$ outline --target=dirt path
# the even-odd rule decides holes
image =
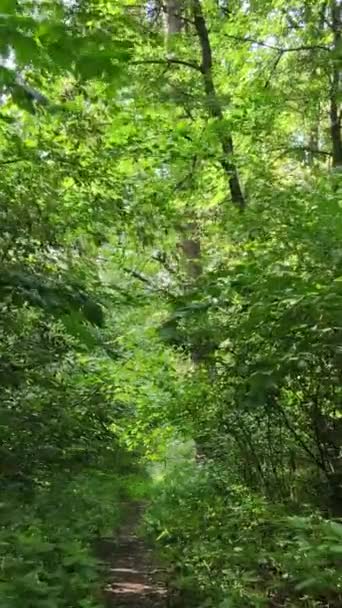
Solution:
[[[163,572],[156,564],[151,550],[145,542],[138,536],[137,531],[143,511],[143,506],[129,504],[124,506],[127,513],[124,524],[119,532],[119,536],[112,540],[108,539],[101,541],[101,552],[102,558],[108,566],[107,585],[105,591],[105,604],[107,608],[167,608],[167,592],[163,577]]]

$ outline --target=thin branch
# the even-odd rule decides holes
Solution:
[[[329,52],[332,50],[327,46],[321,45],[311,45],[313,46],[307,45],[301,45],[303,46],[284,48],[278,47],[277,51],[278,50],[282,52],[282,53],[293,52],[309,51],[322,50]]]
[[[190,171],[178,182],[177,183],[174,188],[173,191],[174,192],[181,190],[184,185],[188,182],[189,182],[193,179],[196,168],[198,158],[196,153],[192,158]]]
[[[264,86],[264,88],[268,88],[270,84],[272,78],[275,73],[279,63],[282,58],[284,54],[282,51],[279,51],[278,55],[273,65],[270,73],[266,82]]]
[[[153,260],[158,262],[159,263],[171,274],[175,274],[176,272],[176,268],[172,267],[169,263],[167,259],[167,257],[165,253],[160,252],[155,254],[151,256]]]
[[[190,68],[195,70],[201,72],[201,67],[197,64],[193,62],[178,59],[174,58],[167,58],[163,60],[153,59],[139,60],[130,62],[133,65],[154,65],[152,64],[160,65],[164,65],[168,66],[173,64],[182,66]]]
[[[330,157],[332,157],[332,152],[327,151],[314,148],[312,148],[309,146],[294,146],[291,148],[289,148],[283,151],[285,152],[283,153],[300,151],[307,152],[311,152],[309,153]]]
[[[285,410],[278,402],[277,404],[278,410],[281,414],[288,429],[292,434],[295,439],[304,451],[317,466],[326,473],[326,470],[321,462],[317,457],[313,451],[309,447],[302,438],[300,432],[295,429],[290,422]]]
[[[327,151],[313,148],[309,146],[292,146],[294,147],[280,148],[274,149],[274,152],[281,152],[276,156],[275,161],[282,159],[283,157],[292,153],[301,152],[307,152],[315,155],[322,156],[328,158],[332,158],[332,152]]]
[[[18,157],[20,158],[14,158],[5,160],[1,160],[0,158],[0,165],[5,165],[12,164],[18,162],[29,161],[29,159]]]
[[[224,34],[227,37],[239,41],[242,43],[250,43],[283,53],[292,52],[308,51],[317,50],[322,50],[330,52],[331,50],[328,46],[322,45],[303,45],[292,47],[285,48],[274,45],[249,37],[242,37],[235,35]]]
[[[148,277],[146,277],[141,273],[135,270],[126,268],[123,268],[124,272],[128,273],[129,274],[140,281],[144,283],[150,287],[154,289],[155,289],[155,287]]]
[[[151,280],[143,274],[136,270],[127,268],[123,268],[123,271],[141,282],[146,285],[152,290],[157,293],[161,293],[165,295],[170,295],[170,292],[165,288],[159,287]]]

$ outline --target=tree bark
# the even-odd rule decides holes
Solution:
[[[165,6],[166,14],[166,22],[167,36],[168,42],[172,36],[181,32],[182,28],[182,24],[181,11],[182,8],[180,0],[166,0],[166,8]]]
[[[330,95],[330,128],[332,144],[333,163],[333,167],[342,169],[342,147],[341,124],[341,109],[339,101],[339,96],[341,92],[341,75],[342,63],[341,59],[342,49],[342,39],[341,35],[342,19],[341,20],[342,6],[340,0],[331,0],[331,24],[333,35],[333,49],[331,82]]]
[[[191,222],[185,226],[185,230],[189,231],[189,236],[181,240],[180,246],[183,252],[184,256],[186,260],[187,268],[187,275],[191,281],[199,277],[202,273],[202,267],[200,259],[201,255],[201,246],[199,237],[196,233],[197,229],[197,222]]]
[[[212,66],[213,66],[211,46],[208,31],[204,17],[200,0],[192,0],[192,11],[195,28],[200,44],[202,60],[201,67],[208,111],[210,115],[219,122],[223,123],[223,111],[216,90],[212,73]],[[233,140],[231,134],[227,133],[224,124],[220,125],[219,134],[223,154],[223,158],[219,161],[228,179],[229,188],[233,204],[241,210],[245,209],[246,203],[239,180],[237,169],[232,159],[234,152]]]

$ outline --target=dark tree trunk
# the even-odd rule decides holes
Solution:
[[[330,95],[330,128],[332,144],[333,166],[342,169],[342,146],[341,123],[341,105],[339,99],[341,92],[342,51],[342,39],[341,35],[342,19],[341,20],[342,6],[340,0],[331,0],[331,20],[333,36],[333,49],[331,82]]]
[[[221,165],[228,179],[228,183],[232,201],[240,210],[243,210],[246,204],[244,196],[241,187],[237,170],[233,160],[234,148],[232,136],[226,132],[226,128],[223,123],[223,112],[216,90],[212,74],[212,51],[208,32],[201,5],[200,0],[192,0],[192,9],[195,28],[200,44],[202,58],[201,69],[206,96],[207,107],[210,115],[222,124],[219,131],[223,155],[221,161]]]

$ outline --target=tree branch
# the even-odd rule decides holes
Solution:
[[[155,289],[155,287],[148,277],[146,277],[141,273],[133,269],[123,268],[124,272],[125,272],[135,278],[144,283],[150,287],[154,289]]]
[[[19,158],[15,158],[4,160],[0,159],[0,164],[1,166],[4,165],[12,164],[18,162],[27,161],[30,159],[23,158],[17,157]]]
[[[314,148],[312,148],[309,146],[294,146],[291,148],[287,148],[283,153],[301,151],[306,152],[310,152],[310,153],[328,157],[332,157],[332,152],[327,151]]]
[[[279,63],[282,58],[284,53],[281,50],[280,52],[279,50],[278,55],[275,60],[270,73],[266,82],[264,86],[264,88],[268,88],[268,87],[270,84],[272,77],[274,74],[277,68]]]
[[[159,263],[171,274],[175,274],[176,272],[176,268],[173,268],[168,262],[166,254],[162,252],[157,252],[151,256],[153,260],[158,262]]]
[[[170,292],[165,288],[158,287],[153,281],[140,272],[136,270],[127,268],[123,268],[123,271],[131,276],[146,285],[152,290],[157,293],[161,293],[165,295],[170,295]]]
[[[258,40],[251,37],[242,37],[235,35],[224,34],[226,37],[231,39],[236,40],[242,43],[250,43],[283,53],[292,52],[296,52],[318,50],[322,50],[330,52],[331,50],[328,46],[320,45],[302,45],[294,47],[285,48],[270,44],[263,41]]]
[[[319,459],[312,450],[308,446],[302,438],[300,432],[296,430],[290,422],[286,413],[283,407],[278,403],[278,410],[281,414],[284,420],[285,424],[287,428],[292,434],[295,439],[304,451],[317,466],[326,473],[326,470],[323,465]]]
[[[131,65],[154,65],[152,64],[161,65],[178,65],[186,67],[197,70],[197,71],[201,72],[201,67],[197,64],[193,62],[178,59],[169,57],[163,60],[153,59],[139,60],[131,62]]]

